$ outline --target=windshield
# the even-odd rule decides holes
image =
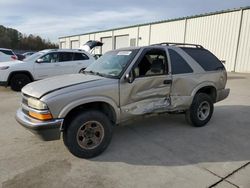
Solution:
[[[38,57],[44,54],[44,52],[39,52],[35,53],[29,56],[22,61],[27,62],[31,62],[32,60],[32,62],[37,60]]]
[[[121,50],[111,51],[106,53],[97,60],[87,67],[85,70],[86,73],[90,73],[95,74],[106,77],[111,77],[116,78],[114,77],[119,77],[120,75],[126,67],[133,59],[139,50],[135,49],[136,50]]]

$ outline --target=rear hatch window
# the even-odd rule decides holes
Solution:
[[[4,53],[4,54],[12,56],[13,55],[15,54],[10,50],[4,50],[0,49],[0,52]]]
[[[192,48],[182,47],[182,51],[183,50],[195,60],[205,71],[210,71],[221,70],[225,69],[223,65],[219,59],[209,51],[205,49],[201,48]]]

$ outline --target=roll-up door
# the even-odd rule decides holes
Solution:
[[[115,49],[117,49],[125,47],[129,47],[129,35],[125,35],[121,36],[116,36],[115,39]]]
[[[61,42],[60,45],[61,49],[65,49],[66,47],[66,46],[65,42]]]
[[[103,42],[103,46],[101,48],[101,53],[103,54],[108,51],[112,50],[112,37],[103,37],[105,38],[101,38],[101,42]]]
[[[71,41],[71,49],[77,49],[81,46],[79,46],[79,41]]]

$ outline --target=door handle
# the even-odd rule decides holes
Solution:
[[[165,85],[170,84],[172,83],[172,80],[165,80],[164,79],[163,84],[167,84]]]

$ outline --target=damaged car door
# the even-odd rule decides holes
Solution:
[[[129,74],[125,74],[125,81],[121,79],[120,88],[120,104],[123,118],[125,119],[132,115],[138,115],[151,113],[158,112],[162,112],[167,111],[170,105],[170,92],[172,81],[171,75],[168,74],[169,70],[168,61],[165,50],[160,48],[147,48],[149,49],[144,49],[137,61],[134,64]]]

